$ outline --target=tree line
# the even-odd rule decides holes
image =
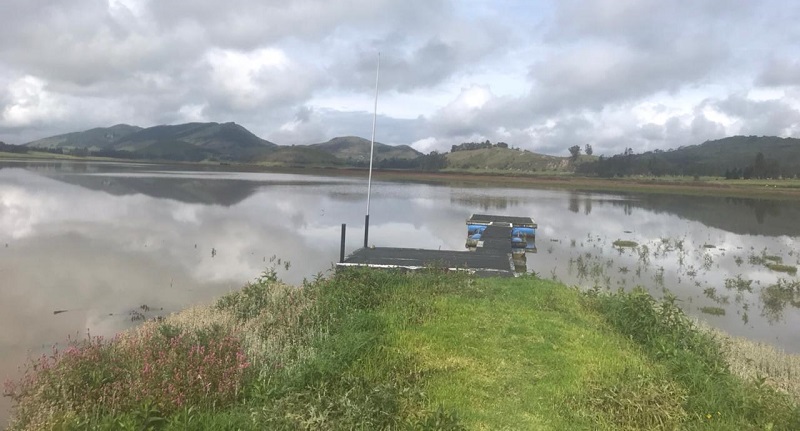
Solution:
[[[508,144],[504,142],[498,142],[497,144],[493,144],[490,140],[487,140],[483,142],[467,142],[456,145],[451,145],[451,153],[453,152],[473,150],[480,149],[497,147],[498,148],[509,148]]]
[[[778,160],[766,158],[762,152],[757,153],[753,161],[745,166],[726,167],[723,162],[700,160],[694,160],[687,155],[678,155],[658,150],[637,154],[628,148],[623,153],[608,157],[601,156],[598,160],[576,166],[576,173],[602,177],[651,176],[722,176],[727,179],[763,179],[797,177],[800,173],[800,168],[789,166],[783,168]]]

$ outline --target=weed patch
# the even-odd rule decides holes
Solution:
[[[764,265],[769,269],[778,272],[782,272],[794,275],[797,273],[797,267],[795,266],[776,263],[769,263],[769,262]]]

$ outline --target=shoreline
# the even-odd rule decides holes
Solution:
[[[659,193],[666,194],[758,198],[783,200],[800,198],[800,179],[753,180],[727,180],[715,177],[696,179],[689,177],[642,177],[608,178],[578,176],[568,172],[561,174],[539,174],[516,172],[477,172],[450,170],[432,172],[404,170],[384,170],[374,169],[373,176],[376,180],[433,183],[458,183],[470,186],[487,186],[571,190],[583,192]],[[114,159],[110,158],[83,158],[70,156],[52,157],[48,154],[27,155],[23,154],[1,153],[0,162],[4,160],[19,162],[47,162],[122,163],[190,167],[219,171],[263,172],[354,177],[367,176],[367,168],[322,166],[277,166],[243,163],[224,164],[220,163]]]

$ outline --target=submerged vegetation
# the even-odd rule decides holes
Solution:
[[[788,265],[777,263],[766,263],[765,266],[771,270],[779,272],[783,272],[791,274],[797,274],[797,266]]]
[[[272,272],[207,306],[199,306],[159,321],[151,321],[109,340],[96,337],[70,341],[66,347],[29,363],[21,380],[8,383],[4,391],[15,401],[13,429],[510,429],[800,429],[797,387],[787,383],[797,371],[797,360],[783,354],[763,355],[757,364],[741,359],[741,353],[686,318],[670,296],[659,302],[642,290],[612,293],[596,289],[585,292],[531,276],[509,279],[476,279],[433,269],[413,274],[359,270],[346,271],[296,287],[281,284]],[[765,375],[758,371],[772,364],[786,372]]]

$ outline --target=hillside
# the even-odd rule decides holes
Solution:
[[[142,128],[125,124],[119,124],[111,127],[101,128],[95,128],[81,132],[74,132],[50,137],[27,143],[25,146],[37,148],[86,148],[91,150],[106,149],[113,148],[116,142],[132,134],[142,130]]]
[[[144,128],[122,124],[106,128],[97,128],[54,136],[27,143],[22,147],[56,151],[81,156],[93,155],[120,158],[185,161],[219,161],[252,162],[281,165],[339,166],[343,165],[360,166],[368,163],[370,151],[370,140],[353,136],[337,137],[323,143],[307,145],[280,146],[260,138],[243,127],[234,123],[212,123],[190,123],[175,125],[162,125]],[[391,146],[375,142],[375,161],[414,161],[423,154],[406,145]]]
[[[365,163],[369,161],[370,147],[370,140],[353,136],[337,137],[323,143],[309,145],[310,148],[319,150],[334,156],[339,159],[356,163],[360,162]],[[423,154],[406,145],[393,146],[375,142],[374,151],[374,156],[376,161],[391,159],[409,160],[414,159]]]
[[[313,147],[304,145],[294,145],[292,146],[278,146],[274,148],[269,152],[259,157],[255,161],[267,165],[290,166],[335,166],[344,165],[343,161],[329,153]]]
[[[760,152],[763,156],[763,170],[768,171],[765,176],[794,176],[800,174],[800,139],[769,136],[734,136],[667,151],[658,150],[641,154],[628,154],[616,155],[594,164],[587,164],[578,169],[579,172],[604,176],[625,175],[694,175],[725,176],[726,172],[736,169],[741,171],[754,167],[756,157]]]
[[[569,158],[545,155],[523,150],[497,147],[450,152],[446,154],[449,169],[458,170],[474,170],[497,171],[503,170],[531,172],[552,171],[571,171],[574,165]],[[590,156],[582,156],[580,161],[594,158]]]
[[[211,159],[238,161],[248,161],[267,152],[277,145],[258,137],[243,127],[234,123],[190,123],[178,125],[163,125],[146,128],[126,125],[118,125],[107,128],[96,128],[81,132],[75,132],[42,139],[25,144],[26,147],[53,149],[58,148],[71,151],[79,155],[91,154],[124,158],[177,160],[184,161],[199,161]]]

